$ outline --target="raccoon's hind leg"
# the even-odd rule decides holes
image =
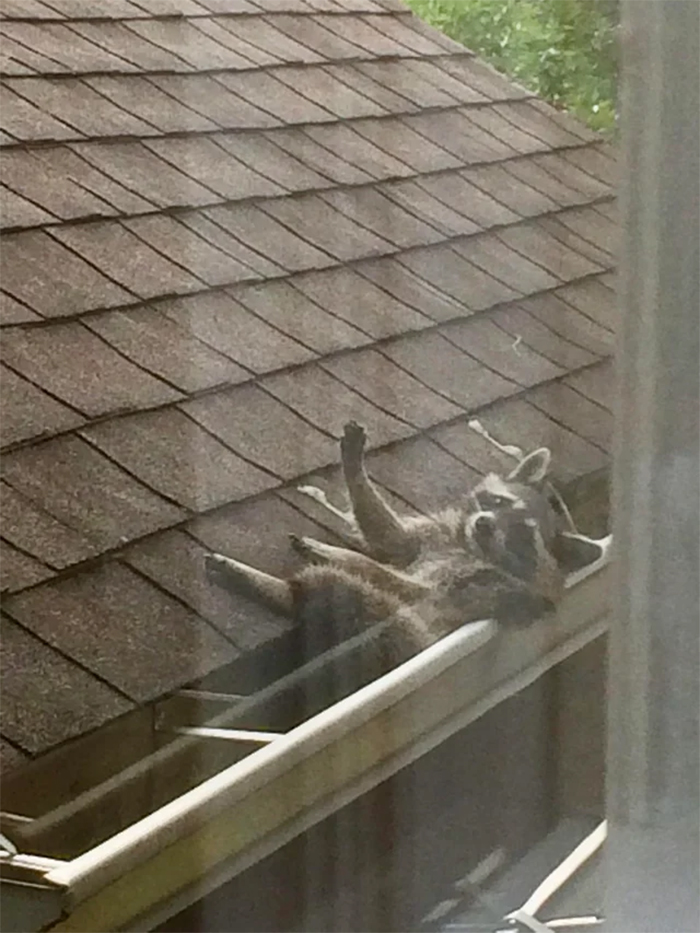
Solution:
[[[355,422],[349,422],[345,427],[341,445],[342,466],[356,521],[372,555],[380,560],[385,560],[404,567],[417,557],[420,543],[409,531],[401,520],[384,500],[366,472],[364,461],[364,452],[366,437],[364,429]]]
[[[289,616],[293,615],[294,605],[292,589],[289,582],[278,578],[221,554],[212,553],[205,556],[205,569],[209,580],[232,593],[250,597],[266,605],[274,611]]]
[[[321,566],[308,566],[295,576],[293,584],[297,617],[309,638],[327,647],[369,630],[379,623],[378,632],[387,631],[388,645],[395,647],[395,664],[436,640],[430,620],[424,618],[417,606],[406,605],[397,594],[379,588],[366,578],[355,575],[346,569],[331,565]],[[425,600],[419,605],[426,606]]]
[[[389,592],[407,602],[413,602],[427,595],[431,588],[397,569],[383,565],[363,554],[344,548],[333,546],[309,537],[299,537],[290,534],[290,540],[293,548],[306,559],[315,563],[330,564],[369,582],[380,590]]]
[[[346,548],[337,547],[307,536],[299,536],[291,532],[288,537],[292,548],[303,558],[312,563],[322,564],[333,563],[341,564],[347,556],[359,556],[357,553]]]

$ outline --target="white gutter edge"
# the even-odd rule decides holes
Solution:
[[[265,784],[300,760],[369,719],[375,714],[435,677],[458,659],[473,652],[491,640],[498,629],[494,621],[483,621],[464,626],[397,668],[301,724],[287,734],[207,780],[89,851],[47,874],[47,881],[70,888],[73,902],[82,900],[136,862],[143,860],[213,817],[220,811]],[[99,879],[99,884],[90,883]]]

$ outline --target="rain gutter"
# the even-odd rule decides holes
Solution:
[[[146,930],[156,926],[384,780],[543,675],[548,670],[601,635],[607,628],[611,574],[607,553],[602,560],[571,577],[557,613],[521,630],[500,630],[490,620],[464,626],[394,670],[271,741],[238,762],[85,853],[44,873],[43,882],[63,892],[63,916],[52,926],[43,928],[57,931]]]

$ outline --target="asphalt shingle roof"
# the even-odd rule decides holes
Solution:
[[[360,420],[369,430],[371,471],[403,508],[430,509],[454,495],[498,460],[466,423],[475,414],[498,435],[527,447],[549,443],[563,480],[605,466],[609,450],[616,224],[613,203],[615,157],[596,135],[492,70],[455,42],[424,25],[396,0],[6,0],[1,13],[0,160],[2,211],[2,418],[3,760],[13,765],[214,669],[281,633],[288,624],[250,603],[215,592],[203,580],[202,555],[217,548],[276,572],[290,570],[285,531],[324,535],[333,521],[293,488],[319,470],[330,490],[338,480],[336,441],[347,418]]]

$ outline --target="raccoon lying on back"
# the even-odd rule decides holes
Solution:
[[[467,494],[463,503],[426,517],[400,517],[390,508],[368,476],[364,465],[365,429],[352,422],[346,425],[341,443],[342,464],[352,510],[344,514],[329,504],[319,490],[305,490],[345,520],[350,548],[337,547],[309,538],[292,538],[292,545],[310,563],[289,580],[282,580],[220,554],[206,556],[208,578],[232,592],[251,596],[279,612],[297,619],[305,635],[309,654],[315,654],[380,623],[367,650],[367,663],[375,677],[468,622],[492,617],[504,624],[527,624],[558,603],[579,537],[564,504],[547,480],[551,453],[544,447],[525,457],[505,479],[492,473]]]

